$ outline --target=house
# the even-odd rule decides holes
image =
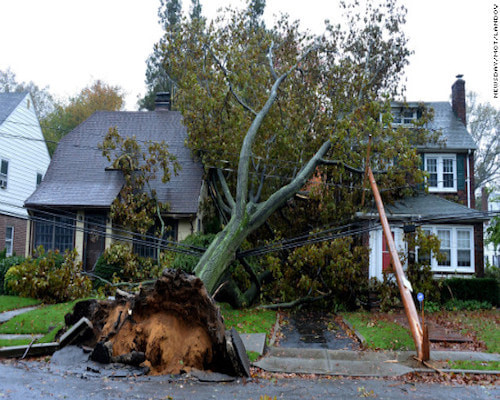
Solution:
[[[446,260],[439,262],[433,257],[431,261],[432,270],[438,275],[462,274],[482,276],[484,272],[483,249],[483,222],[487,220],[484,214],[474,209],[474,152],[477,146],[466,128],[465,93],[465,83],[460,74],[452,87],[452,102],[423,103],[434,110],[434,118],[425,128],[438,132],[440,137],[437,143],[430,143],[416,148],[421,155],[423,168],[428,174],[427,181],[428,193],[421,193],[417,196],[403,199],[391,205],[386,205],[386,211],[395,241],[397,247],[400,253],[414,252],[413,256],[418,257],[418,249],[408,249],[403,239],[404,233],[415,226],[420,226],[424,231],[436,234],[441,242],[441,250]],[[358,215],[372,228],[365,241],[369,243],[370,255],[369,276],[382,279],[384,271],[390,268],[390,257],[382,231],[378,225],[377,212]],[[411,125],[419,116],[419,109],[422,103],[392,103],[395,124]]]
[[[26,250],[26,238],[28,215],[27,209],[23,208],[24,202],[33,192],[43,179],[50,161],[50,157],[40,126],[31,95],[26,92],[21,93],[0,93],[0,250],[6,249],[7,257],[13,254],[24,255]]]
[[[150,184],[156,190],[159,201],[169,203],[169,212],[166,216],[171,240],[180,241],[188,235],[201,229],[200,203],[204,189],[202,165],[193,160],[190,151],[185,145],[187,134],[180,112],[170,111],[170,95],[164,94],[157,97],[155,112],[96,112],[62,139],[56,149],[44,180],[25,204],[30,210],[31,222],[28,234],[30,239],[30,251],[34,251],[41,244],[46,249],[76,249],[86,269],[91,269],[102,252],[115,240],[131,240],[137,253],[144,256],[154,255],[153,247],[131,239],[130,233],[122,227],[113,225],[109,215],[111,205],[120,193],[125,181],[120,171],[111,169],[111,164],[103,155],[98,147],[111,127],[115,127],[122,136],[135,137],[139,143],[166,141],[169,152],[176,156],[181,168],[177,176],[173,174],[166,184],[161,183],[160,176]]]
[[[482,211],[487,212],[490,217],[493,215],[500,215],[500,192],[495,192],[488,194],[483,187],[482,196]],[[500,268],[500,250],[499,246],[495,247],[493,243],[487,243],[485,247],[484,255],[486,264]],[[489,223],[487,222],[485,225],[485,234]]]

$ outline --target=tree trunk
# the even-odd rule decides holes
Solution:
[[[195,275],[199,277],[204,283],[209,293],[213,294],[232,261],[234,261],[236,252],[249,233],[253,230],[248,227],[247,218],[239,218],[234,215],[224,229],[220,231],[200,259],[194,270]]]

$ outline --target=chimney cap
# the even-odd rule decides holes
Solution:
[[[156,93],[155,104],[155,110],[157,111],[170,110],[171,108],[171,96],[170,92],[158,92]]]

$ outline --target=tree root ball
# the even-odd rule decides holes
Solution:
[[[144,364],[149,367],[152,374],[177,374],[191,369],[210,370],[227,373],[232,373],[227,357],[224,323],[219,308],[208,293],[200,279],[179,270],[170,270],[166,269],[152,288],[142,289],[139,294],[132,296],[121,296],[112,301],[87,300],[77,303],[72,313],[66,316],[67,327],[74,324],[82,317],[87,317],[92,323],[94,328],[92,337],[85,338],[82,344],[93,347],[98,343],[106,343],[112,350],[111,359],[126,359],[129,354],[136,352],[145,354]]]

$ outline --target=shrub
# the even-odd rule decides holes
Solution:
[[[77,254],[75,250],[66,252],[63,258],[58,251],[48,251],[46,254],[41,246],[38,250],[39,257],[35,259],[28,258],[20,264],[12,267],[7,271],[5,278],[7,286],[16,293],[24,297],[29,297],[38,299],[46,303],[51,303],[64,302],[88,296],[91,291],[91,283],[90,279],[81,273],[81,263],[75,261]]]
[[[0,261],[1,261],[6,258],[6,254],[7,250],[5,247],[1,252],[0,250]]]
[[[156,279],[161,275],[161,271],[168,265],[168,256],[164,254],[161,255],[160,262],[149,258],[142,258],[137,256],[127,244],[115,243],[103,252],[95,266],[94,274],[110,282],[116,283],[119,282],[138,282],[151,279]],[[96,279],[93,284],[97,288],[103,286],[103,281]]]
[[[5,277],[8,270],[13,266],[18,265],[25,261],[25,258],[20,256],[13,256],[0,260],[0,294],[15,294],[13,291],[9,290],[6,284]]]
[[[445,303],[443,308],[449,311],[462,311],[460,310],[475,311],[485,309],[492,309],[492,304],[485,301],[481,302],[476,300],[458,300],[450,300]]]
[[[498,282],[493,278],[450,278],[442,281],[442,288],[441,292],[442,300],[445,302],[451,299],[460,300],[475,300],[481,302],[487,302],[497,306],[500,304]]]
[[[187,272],[191,273],[195,267],[199,260],[199,257],[191,255],[183,254],[178,253],[175,257],[172,264],[172,268],[177,269],[181,269]],[[183,240],[182,243],[192,246],[203,248],[207,248],[215,238],[216,234],[205,234],[197,233],[190,235]]]

